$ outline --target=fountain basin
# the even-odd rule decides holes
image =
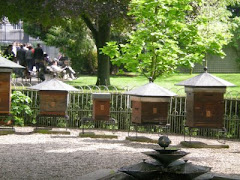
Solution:
[[[210,171],[212,169],[209,167],[197,165],[193,165],[192,163],[184,163],[182,164],[181,164],[173,166],[169,166],[167,169],[167,173],[172,174],[170,175],[175,175],[177,177],[181,177],[181,179],[188,180],[193,179],[197,177]]]
[[[142,162],[131,166],[125,167],[123,167],[118,170],[121,172],[123,172],[134,177],[134,178],[142,180],[150,179],[154,179],[154,178],[159,176],[159,174],[161,174],[163,170],[163,167],[158,165],[155,165],[150,163],[144,162]]]
[[[143,152],[143,153],[152,158],[156,160],[161,163],[164,167],[166,167],[173,162],[185,156],[190,153],[188,153],[183,151],[170,151],[171,153],[167,152],[169,151],[164,150],[162,151],[157,151]]]
[[[173,148],[168,148],[166,149],[153,149],[156,151],[161,154],[173,154],[175,152],[180,150],[181,149]]]

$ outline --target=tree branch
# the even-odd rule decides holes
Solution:
[[[93,24],[88,17],[84,14],[80,16],[83,18],[81,19],[83,19],[87,26],[90,30],[92,33],[94,39],[97,40],[97,35],[98,31],[97,30],[94,26]]]

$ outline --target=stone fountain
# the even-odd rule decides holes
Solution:
[[[103,180],[108,180],[112,179],[119,180],[135,179],[142,180],[161,180],[159,179],[168,180],[176,180],[174,179],[183,180],[190,180],[195,178],[210,171],[211,169],[210,167],[195,165],[191,163],[186,160],[181,160],[181,158],[185,156],[190,153],[182,151],[176,148],[170,148],[169,146],[171,142],[167,136],[161,136],[158,141],[161,148],[157,149],[154,149],[154,151],[144,152],[143,153],[148,156],[156,160],[152,162],[146,162],[146,160],[137,164],[121,168],[115,173],[100,179]]]

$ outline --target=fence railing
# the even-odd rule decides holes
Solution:
[[[92,93],[97,92],[111,92],[111,102],[110,113],[111,117],[116,120],[115,129],[123,130],[127,131],[133,129],[131,125],[131,102],[129,96],[117,90],[117,88],[111,86],[110,88],[105,86],[100,87],[96,86],[86,86],[82,87],[76,87],[80,89],[80,92],[73,92],[69,94],[69,99],[68,110],[69,120],[68,127],[79,128],[81,124],[80,120],[83,118],[92,116]],[[225,127],[227,130],[227,134],[229,138],[240,138],[240,99],[234,95],[234,97],[229,94],[225,99],[225,116],[224,114]],[[168,121],[170,125],[169,130],[170,133],[183,134],[186,132],[185,129],[184,124],[186,112],[186,105],[184,96],[178,96],[172,98],[170,102],[169,108],[169,112]],[[24,86],[20,86],[13,85],[13,90],[18,90],[22,92],[31,98],[32,102],[31,107],[33,111],[33,115],[31,116],[22,115],[25,121],[25,125],[32,125],[35,120],[37,115],[39,112],[39,101],[38,92],[26,89]],[[46,126],[55,126],[60,127],[64,125],[64,121],[60,118],[44,117],[39,120],[39,124]],[[196,135],[202,136],[206,136],[217,137],[217,132],[212,129],[202,129],[197,131]],[[140,130],[145,131],[153,132],[161,130],[161,127],[156,126],[152,126],[152,128],[140,128]],[[95,126],[93,125],[91,126],[87,126],[84,128],[90,128]],[[99,126],[106,129],[110,127],[104,126]],[[125,89],[127,90],[127,86]]]

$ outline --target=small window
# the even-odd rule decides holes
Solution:
[[[103,111],[104,111],[105,108],[104,105],[100,105],[100,110]]]
[[[153,114],[157,114],[157,108],[153,108]]]

